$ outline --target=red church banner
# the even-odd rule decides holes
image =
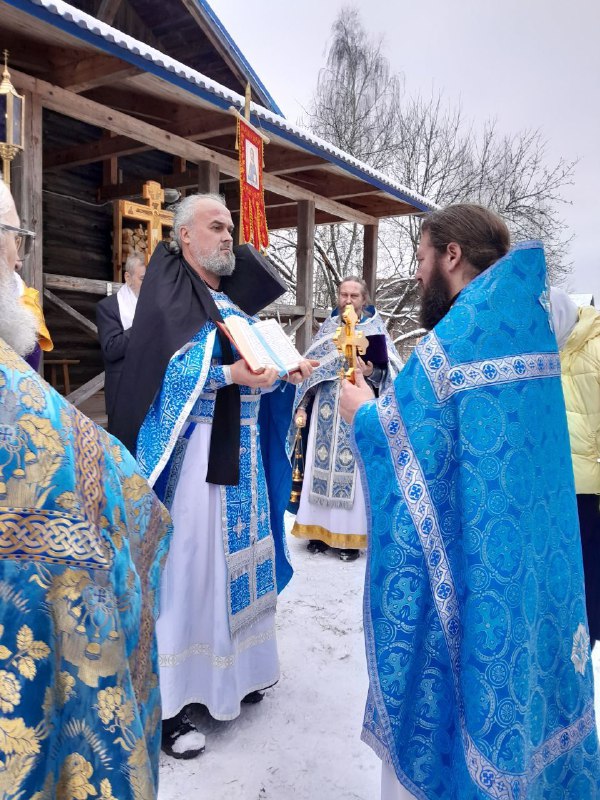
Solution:
[[[238,116],[237,125],[237,137],[239,153],[240,175],[240,227],[244,242],[253,244],[257,250],[265,250],[269,244],[269,239],[265,211],[263,181],[263,141],[260,135],[242,119]]]

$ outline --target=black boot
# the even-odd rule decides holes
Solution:
[[[258,691],[253,691],[244,697],[241,702],[245,704],[256,704],[262,701],[264,697],[264,692]]]
[[[339,549],[339,556],[340,560],[345,561],[353,561],[359,558],[359,549]]]
[[[205,737],[191,722],[184,707],[175,717],[163,720],[162,727],[161,747],[166,754],[174,758],[187,760],[197,757],[205,750]]]
[[[330,547],[327,544],[319,540],[310,539],[306,549],[313,554],[324,552]]]

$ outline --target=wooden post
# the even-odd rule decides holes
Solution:
[[[298,328],[296,335],[296,347],[301,352],[305,352],[312,339],[313,307],[314,261],[315,207],[314,200],[300,200],[298,204],[297,251],[297,275],[296,298],[297,305],[304,307],[304,321]]]
[[[375,304],[377,263],[378,241],[378,224],[364,225],[363,252],[363,278],[367,284],[372,304]]]
[[[198,193],[219,193],[219,181],[220,173],[218,164],[208,161],[200,161],[198,164]]]
[[[22,276],[26,284],[38,290],[41,296],[43,289],[43,259],[42,190],[42,103],[39,95],[25,92],[25,128],[24,135],[25,149],[20,159],[21,165],[18,185],[15,189],[15,200],[22,226],[35,232],[36,236],[33,248],[29,256],[23,263]]]
[[[102,161],[103,175],[103,186],[109,185],[114,186],[119,183],[119,174],[118,159],[115,155]]]

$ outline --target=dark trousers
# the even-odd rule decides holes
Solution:
[[[589,628],[592,645],[600,638],[600,495],[577,495],[577,500],[581,537],[585,582],[586,604]]]

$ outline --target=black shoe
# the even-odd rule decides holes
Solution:
[[[338,551],[340,560],[348,562],[353,561],[359,558],[359,549],[342,549]]]
[[[308,551],[313,554],[324,552],[330,547],[327,544],[319,540],[310,540],[307,546]]]
[[[196,757],[205,751],[205,736],[192,724],[184,709],[172,718],[163,720],[162,727],[161,747],[166,754],[174,758],[188,760]]]
[[[258,691],[253,691],[244,697],[241,702],[245,704],[256,704],[262,701],[264,697],[264,692]]]

